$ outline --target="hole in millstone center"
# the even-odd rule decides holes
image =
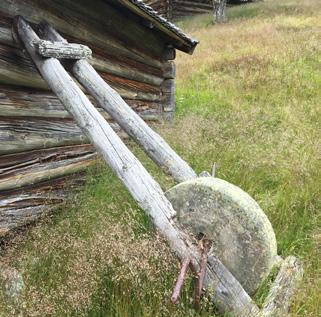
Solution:
[[[199,241],[203,240],[204,239],[206,235],[202,232],[200,232],[196,235],[196,239]]]

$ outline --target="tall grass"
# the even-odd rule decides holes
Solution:
[[[305,275],[291,308],[291,316],[321,316],[321,270],[320,266],[321,248],[321,144],[320,140],[321,130],[321,2],[316,0],[271,0],[229,9],[230,22],[222,25],[212,25],[210,15],[182,21],[182,26],[201,42],[192,57],[180,53],[177,59],[177,113],[174,122],[155,127],[192,166],[196,171],[209,170],[213,162],[218,162],[218,176],[241,187],[255,198],[271,220],[277,236],[279,253],[284,257],[293,253],[303,260]],[[89,172],[87,184],[82,192],[53,215],[14,239],[6,249],[1,261],[22,271],[26,286],[19,303],[8,303],[1,293],[2,316],[17,316],[19,312],[25,316],[138,316],[215,316],[207,302],[199,314],[191,309],[191,280],[187,282],[179,305],[175,307],[169,304],[168,298],[178,267],[177,260],[166,244],[151,227],[150,223],[117,179],[101,164]],[[173,181],[162,173],[136,146],[130,143],[130,147],[166,190],[173,185]],[[255,296],[258,302],[262,302],[262,291]]]

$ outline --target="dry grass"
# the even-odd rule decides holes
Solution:
[[[208,170],[213,162],[219,162],[218,176],[240,186],[254,197],[269,216],[277,235],[279,252],[283,256],[294,254],[302,259],[306,274],[291,308],[291,316],[320,317],[321,293],[321,219],[320,215],[321,171],[321,106],[321,2],[317,0],[272,0],[229,9],[230,23],[212,26],[208,15],[182,22],[183,27],[202,42],[192,57],[180,53],[177,60],[177,116],[174,123],[156,127],[197,172]],[[16,237],[3,255],[2,260],[22,272],[26,285],[21,302],[10,306],[1,295],[0,304],[4,307],[0,316],[56,316],[133,316],[215,316],[205,307],[198,315],[191,309],[189,284],[185,287],[182,301],[178,307],[169,306],[168,298],[178,264],[165,243],[151,230],[149,222],[111,172],[98,165],[97,171],[90,171],[86,188],[73,202],[42,223],[29,229],[27,235]],[[162,174],[137,147],[132,147],[134,151],[165,189],[174,183]],[[255,297],[260,304],[261,300],[264,289]]]

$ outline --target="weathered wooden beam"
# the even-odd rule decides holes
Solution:
[[[141,208],[149,215],[154,225],[167,240],[174,251],[181,258],[191,257],[193,265],[197,271],[199,267],[199,251],[194,247],[190,238],[179,229],[172,219],[176,214],[160,187],[137,159],[128,149],[71,78],[61,65],[58,60],[53,58],[43,59],[37,54],[33,43],[39,41],[38,37],[28,24],[21,17],[16,20],[16,29],[18,34],[42,75],[67,109],[74,117],[78,124],[91,141],[106,162],[112,169],[123,183]],[[231,313],[235,316],[254,316],[258,309],[241,286],[218,259],[212,256],[214,264],[208,267],[207,275],[210,286],[209,290],[214,290],[214,300],[218,308],[222,311]]]
[[[89,143],[84,145],[79,145],[65,146],[21,152],[12,154],[2,155],[0,157],[0,180],[9,179],[14,176],[21,176],[46,169],[49,169],[46,167],[54,167],[56,163],[65,163],[65,165],[83,160],[87,160],[89,155],[95,153],[93,148]]]
[[[92,153],[83,156],[49,163],[36,165],[33,170],[27,170],[21,173],[17,174],[10,175],[4,178],[0,179],[0,192],[11,190],[38,183],[45,181],[49,179],[57,178],[63,176],[68,175],[82,171],[88,167],[93,165],[96,161],[96,153]]]
[[[0,155],[3,154],[15,153],[30,150],[42,148],[47,148],[56,146],[78,144],[88,143],[88,140],[74,122],[68,121],[70,122],[55,120],[34,120],[30,118],[15,120],[12,119],[0,120]]]
[[[295,256],[290,256],[284,260],[277,275],[275,280],[272,285],[269,293],[263,305],[262,313],[262,317],[280,317],[287,316],[290,303],[291,303],[291,298],[294,294],[296,287],[298,283],[302,278],[303,274],[303,270],[300,262]]]
[[[28,56],[23,51],[19,49],[0,44],[0,83],[7,85],[21,86],[45,90],[48,90],[48,86],[43,80]],[[151,85],[134,80],[127,80],[118,76],[114,76],[102,73],[102,76],[106,76],[108,78],[113,78],[112,86],[121,94],[123,98],[159,102],[161,99],[160,93],[160,88],[153,85]]]
[[[71,70],[73,74],[78,80],[97,101],[101,107],[105,109],[109,114],[124,130],[128,134],[137,142],[154,161],[173,177],[176,181],[180,182],[197,177],[195,173],[187,163],[179,157],[166,142],[145,123],[107,83],[102,79],[88,62],[84,61],[76,61]],[[56,31],[47,24],[42,23],[42,33],[48,40],[67,42]]]
[[[86,59],[92,56],[92,52],[90,48],[86,46],[81,44],[69,43],[53,42],[42,40],[37,43],[38,53],[45,57],[52,57],[60,59]]]
[[[14,124],[15,120],[25,120],[26,127],[31,125],[30,130],[25,129],[28,136],[39,124],[35,119],[41,120],[56,119],[60,120],[65,119],[71,119],[71,117],[59,100],[56,96],[49,92],[43,91],[35,91],[31,89],[13,89],[12,87],[4,86],[0,86],[0,126],[4,129],[0,133],[4,138],[3,134],[5,130],[11,128],[9,134],[13,135]],[[158,102],[152,102],[140,100],[126,99],[125,100],[139,115],[143,119],[147,121],[152,120],[161,120],[163,109],[162,104]],[[98,111],[103,115],[105,119],[110,121],[112,119],[105,110],[99,107],[98,106]],[[48,124],[48,128],[51,129],[56,121],[57,120],[51,120]],[[5,119],[10,117],[12,121],[5,124]],[[118,133],[119,131],[119,126],[112,124]],[[53,133],[60,133],[56,129]],[[32,120],[32,125],[27,121]],[[93,103],[93,97],[89,97]],[[0,138],[0,143],[4,140]],[[45,129],[44,131],[45,135],[47,135]],[[65,127],[61,129],[64,131]],[[69,122],[67,121],[67,127]],[[76,126],[76,132],[78,130]]]
[[[159,36],[153,32],[147,30],[133,19],[127,18],[120,12],[106,1],[94,1],[94,4],[84,0],[80,0],[76,2],[72,0],[58,1],[51,1],[50,4],[39,1],[20,1],[2,0],[0,3],[0,11],[8,15],[14,16],[18,14],[24,14],[28,15],[28,20],[33,23],[38,23],[42,20],[45,19],[57,27],[63,33],[86,42],[90,47],[97,46],[116,56],[127,58],[149,65],[161,68],[162,62],[154,57],[159,55],[163,48],[163,42]],[[136,40],[141,38],[141,42]]]
[[[124,58],[119,59],[119,56],[116,57],[112,55],[106,55],[106,50],[102,50],[97,48],[94,52],[93,56],[90,58],[90,62],[96,70],[104,72],[121,77],[135,80],[152,85],[159,86],[163,80],[161,67],[160,65],[156,68],[131,60]],[[14,48],[18,48],[18,43],[13,39],[12,35],[11,28],[7,27],[0,27],[0,43]],[[74,41],[82,42],[76,38],[73,38],[73,42]],[[11,54],[15,51],[12,51],[8,54]]]
[[[3,124],[2,120],[9,117],[15,120],[29,120],[34,121],[35,118],[46,120],[50,118],[55,119],[71,119],[71,117],[59,100],[55,95],[50,92],[31,89],[0,85],[0,125]],[[131,99],[124,99],[144,120],[160,120],[162,117],[162,103]],[[106,120],[111,120],[111,119],[107,112],[98,106],[98,110],[103,115]],[[47,124],[49,128],[56,121],[53,120]],[[93,98],[89,96],[90,100],[94,102]],[[29,126],[28,122],[26,122],[26,126]],[[38,126],[36,122],[34,126]],[[31,128],[30,132],[32,132],[33,128]]]
[[[70,175],[58,178],[50,179],[46,181],[25,187],[0,194],[0,238],[8,234],[14,229],[19,228],[36,220],[45,215],[53,209],[57,208],[57,205],[64,202],[72,193],[79,189],[82,184],[84,184],[86,177],[84,173],[78,173],[70,178]]]
[[[162,85],[162,93],[164,97],[164,98],[163,106],[164,112],[168,112],[173,113],[175,110],[175,88],[174,79],[165,79]]]

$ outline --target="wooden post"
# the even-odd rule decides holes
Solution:
[[[289,307],[291,297],[292,297],[296,288],[298,281],[302,278],[303,270],[299,260],[295,257],[291,256],[286,258],[281,265],[279,272],[275,280],[272,285],[269,293],[264,303],[262,311],[262,317],[282,317],[287,315]]]
[[[195,270],[199,270],[199,263],[200,253],[187,235],[178,228],[171,218],[176,214],[172,206],[166,198],[160,187],[126,146],[77,85],[65,70],[57,59],[51,58],[43,59],[36,51],[35,45],[40,39],[22,17],[16,17],[15,22],[15,29],[42,76],[61,101],[72,115],[81,129],[86,134],[103,158],[127,188],[140,207],[148,214],[154,225],[167,240],[173,250],[182,259],[189,257]],[[206,277],[208,287],[213,294],[213,300],[220,312],[230,313],[234,316],[241,317],[257,316],[259,310],[239,283],[220,261],[212,255],[208,260],[208,267]]]
[[[128,134],[137,142],[152,159],[178,182],[182,182],[197,177],[196,173],[192,169],[166,142],[163,138],[150,128],[146,123],[136,112],[132,110],[116,91],[111,88],[99,75],[96,71],[87,61],[79,60],[74,63],[71,69],[72,72],[77,79],[98,102],[100,106],[108,112],[108,113],[124,130]],[[41,23],[40,28],[41,33],[46,39],[51,41],[67,43],[65,39],[46,23]],[[173,80],[169,80],[170,85]]]
[[[214,22],[219,23],[225,22],[226,20],[226,0],[212,0],[213,2],[213,14]]]

